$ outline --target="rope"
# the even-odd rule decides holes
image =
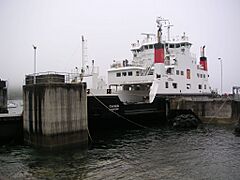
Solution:
[[[90,92],[96,100],[100,103],[107,109],[114,114],[123,119],[139,127],[150,130],[156,130],[151,128],[150,128],[142,125],[133,121],[132,121],[129,119],[121,115],[107,107],[103,102],[99,99],[91,92]]]
[[[88,135],[91,141],[92,143],[93,141],[93,140],[90,133],[88,126],[87,129]]]

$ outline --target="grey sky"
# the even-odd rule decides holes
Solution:
[[[230,92],[233,85],[240,85],[239,71],[240,65],[239,51],[240,33],[240,0],[203,0],[199,1],[185,0],[147,0],[143,1],[137,0],[101,0],[85,0],[87,1],[76,0],[0,0],[0,78],[8,80],[10,87],[19,86],[23,84],[25,74],[33,73],[33,52],[32,43],[38,47],[37,54],[37,70],[41,72],[50,70],[55,71],[69,72],[76,66],[81,66],[81,35],[84,35],[88,42],[88,56],[89,60],[94,59],[96,64],[100,66],[101,74],[106,75],[106,71],[113,60],[131,59],[130,44],[141,38],[140,34],[144,32],[155,33],[157,29],[155,21],[157,16],[161,16],[170,20],[174,26],[171,31],[173,35],[181,35],[184,31],[189,36],[193,44],[192,50],[199,58],[199,47],[206,44],[206,54],[208,58],[210,81],[212,88],[220,88],[220,64],[217,58],[221,57],[223,60],[224,79],[223,77],[224,91]]]

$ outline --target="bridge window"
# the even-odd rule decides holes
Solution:
[[[167,68],[167,69],[166,73],[169,74],[173,74],[174,72],[173,68]]]
[[[179,70],[176,70],[176,75],[179,75]]]
[[[177,83],[172,83],[173,88],[176,89],[177,89]]]
[[[116,73],[116,77],[121,77],[121,73]]]
[[[180,44],[176,44],[176,48],[179,48],[180,46]]]
[[[136,71],[136,76],[139,76],[139,71]]]
[[[165,88],[166,88],[170,87],[168,86],[168,82],[165,82]]]
[[[122,76],[126,76],[128,74],[126,72],[122,72]]]
[[[151,71],[147,74],[149,75],[153,75],[154,74],[153,70],[149,70]]]
[[[133,74],[131,70],[129,73],[128,71],[128,76],[133,76],[131,75]]]
[[[174,48],[174,44],[170,44],[169,48],[170,46],[170,48]]]
[[[148,50],[146,49],[148,49],[148,45],[147,45],[143,47],[145,48],[144,49]]]
[[[149,49],[153,49],[153,45],[149,45]]]
[[[202,85],[200,83],[198,86],[198,89],[202,89]]]
[[[181,43],[181,47],[185,46],[185,43]]]

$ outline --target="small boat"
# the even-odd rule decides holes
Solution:
[[[8,108],[16,108],[17,106],[18,105],[13,102],[9,102],[7,105]]]

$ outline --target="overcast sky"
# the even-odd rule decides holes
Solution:
[[[236,85],[240,86],[240,60],[239,56],[240,48],[239,44],[240,40],[240,0],[202,0],[198,1],[188,0],[103,0],[10,0],[0,0],[0,78],[8,80],[10,88],[16,86],[20,86],[23,84],[25,75],[33,72],[33,51],[32,44],[37,45],[37,72],[50,71],[70,72],[75,66],[81,66],[81,35],[84,35],[88,42],[88,60],[95,59],[96,65],[100,66],[101,74],[106,75],[106,71],[109,67],[113,60],[131,59],[130,44],[141,38],[141,33],[156,33],[156,17],[161,16],[170,20],[173,25],[171,32],[174,35],[181,35],[185,31],[193,44],[192,50],[199,58],[199,47],[206,44],[206,54],[208,58],[210,81],[211,87],[220,89],[220,64],[218,57],[223,58],[223,90],[230,93],[232,86]]]

